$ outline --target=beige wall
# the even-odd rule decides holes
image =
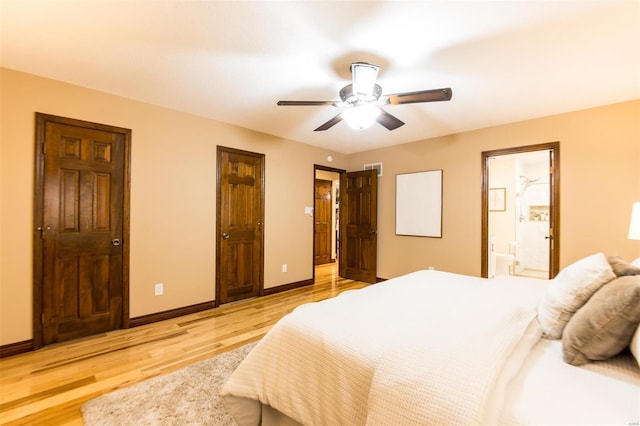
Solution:
[[[0,241],[0,345],[27,340],[32,337],[32,256],[35,111],[132,129],[130,293],[130,312],[133,317],[210,301],[215,298],[215,247],[216,145],[222,145],[263,153],[266,157],[265,266],[265,289],[312,278],[313,232],[312,218],[304,214],[304,206],[313,206],[313,163],[342,168],[347,164],[345,155],[281,139],[203,118],[1,68],[0,129],[1,186]],[[153,295],[153,284],[163,281],[165,295],[157,297]],[[288,263],[288,273],[281,272],[282,263]],[[335,159],[331,164],[325,160],[329,154]]]
[[[640,201],[640,101],[615,105],[487,129],[347,156],[206,119],[10,70],[0,68],[0,345],[31,339],[32,251],[35,111],[128,128],[132,129],[130,316],[134,317],[209,301],[215,296],[215,210],[216,144],[265,153],[266,165],[265,288],[309,279],[312,275],[312,218],[304,214],[304,206],[313,206],[313,163],[358,171],[365,163],[384,162],[384,173],[379,185],[379,276],[388,278],[431,265],[439,269],[476,275],[480,274],[480,152],[486,150],[560,140],[562,163],[561,205],[562,225],[561,261],[563,265],[595,251],[617,253],[628,259],[640,256],[640,243],[625,240],[632,201]],[[394,236],[395,174],[443,168],[444,189],[443,238],[435,239]],[[157,282],[165,283],[165,296],[153,297],[153,286]],[[288,273],[281,273],[281,263],[288,263]],[[332,155],[335,161],[327,163],[327,155]]]
[[[630,261],[640,256],[640,241],[629,241],[627,237],[632,202],[640,200],[640,101],[628,102],[468,132],[400,146],[354,154],[349,157],[349,169],[361,169],[366,163],[383,162],[384,175],[379,180],[378,217],[378,276],[388,278],[429,266],[447,271],[480,276],[481,262],[481,151],[559,141],[561,162],[561,222],[560,263],[564,266],[584,256],[597,252],[617,254]],[[395,174],[434,169],[443,169],[443,239],[395,236]]]

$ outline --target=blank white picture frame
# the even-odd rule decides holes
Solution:
[[[488,195],[488,211],[506,211],[506,188],[489,188]]]
[[[396,235],[442,238],[442,180],[443,174],[442,170],[433,170],[420,172],[401,174],[396,175]]]

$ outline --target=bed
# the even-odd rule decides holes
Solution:
[[[640,275],[631,277],[631,288],[638,287],[638,312],[624,316],[625,324],[612,322],[609,308],[605,322],[626,333],[623,350],[600,362],[584,342],[584,324],[573,325],[572,318],[591,321],[598,316],[585,311],[593,298],[621,279],[605,255],[599,253],[575,263],[550,281],[513,276],[487,279],[431,270],[419,271],[358,290],[347,291],[334,298],[300,306],[277,323],[244,360],[221,389],[221,395],[238,425],[278,424],[331,425],[473,424],[637,424],[640,420],[640,365],[628,347],[640,320]],[[625,272],[640,272],[627,263]],[[602,347],[600,334],[595,339]]]

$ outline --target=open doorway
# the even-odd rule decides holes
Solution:
[[[314,165],[314,208],[313,212],[314,222],[314,239],[313,243],[314,251],[314,279],[315,277],[315,268],[331,268],[338,272],[338,256],[340,243],[339,224],[340,177],[344,170],[330,168],[324,166]]]
[[[557,273],[559,266],[559,143],[551,143],[496,151],[483,152],[482,276],[490,278],[501,275],[516,275],[540,278],[553,278]]]
[[[331,231],[332,246],[335,247],[334,262],[330,262],[324,265],[336,265],[333,275],[348,279],[373,283],[378,282],[377,271],[377,183],[378,173],[377,169],[371,169],[349,172],[324,166],[314,165],[314,197],[316,190],[316,174],[322,171],[334,173],[340,178],[333,186],[335,190],[333,209],[335,216],[332,220],[332,233]],[[315,255],[314,259],[313,272],[313,281],[316,282],[316,274]],[[314,208],[313,218],[315,226],[316,218],[316,213]],[[316,234],[314,229],[314,251]],[[320,177],[327,176],[320,173]]]

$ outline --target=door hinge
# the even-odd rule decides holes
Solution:
[[[46,144],[44,141],[42,144],[41,152],[42,154],[46,154]]]
[[[45,316],[44,312],[42,313],[41,314],[41,324],[44,324],[45,322]]]
[[[40,237],[41,239],[45,239],[45,234],[47,230],[51,230],[51,226],[47,226],[45,227],[37,227],[36,230],[40,232]]]

